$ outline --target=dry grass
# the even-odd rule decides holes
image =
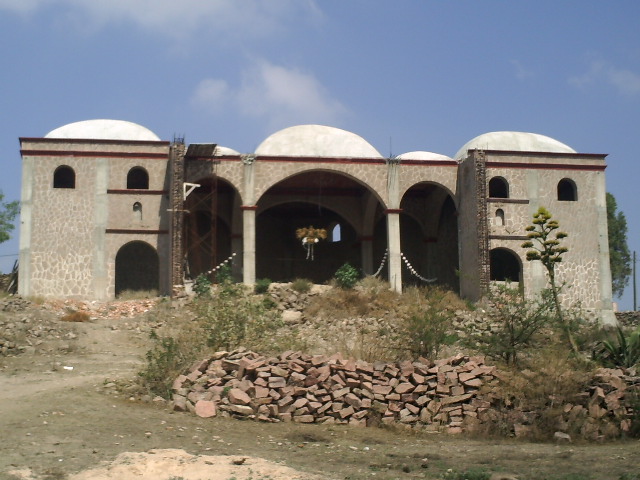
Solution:
[[[86,322],[90,321],[90,316],[87,312],[74,311],[76,312],[71,312],[65,315],[60,318],[61,321],[70,322],[75,322],[79,323]]]

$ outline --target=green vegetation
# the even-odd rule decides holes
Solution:
[[[533,216],[532,225],[526,226],[527,236],[530,240],[523,243],[521,247],[531,249],[526,252],[527,261],[540,261],[546,269],[552,298],[558,322],[562,327],[574,353],[578,354],[579,350],[575,340],[570,319],[564,315],[559,296],[563,285],[557,283],[555,266],[562,261],[562,255],[568,251],[567,247],[561,246],[561,240],[567,237],[567,233],[559,231],[559,222],[553,219],[551,213],[542,206]]]
[[[19,201],[9,202],[3,202],[4,196],[0,190],[0,244],[10,239],[10,235],[15,227],[13,223],[19,212]]]
[[[627,224],[625,216],[623,212],[618,212],[615,198],[612,194],[606,193],[606,203],[608,227],[608,234],[609,252],[612,281],[612,291],[615,296],[620,297],[623,293],[631,274],[631,258],[627,242]]]
[[[291,283],[291,288],[295,291],[299,293],[305,293],[309,292],[312,286],[312,282],[310,280],[302,278],[296,278],[298,279],[294,279]]]
[[[336,283],[340,288],[345,289],[350,289],[354,287],[358,281],[360,277],[360,275],[357,269],[348,263],[344,263],[336,272],[334,277]]]
[[[549,290],[545,290],[537,299],[526,299],[517,288],[513,288],[509,285],[498,285],[492,289],[486,297],[488,318],[497,324],[497,328],[484,334],[475,336],[472,340],[474,346],[491,357],[500,359],[509,365],[517,365],[520,354],[539,345],[541,330],[552,323],[554,304]]]
[[[452,331],[452,324],[454,313],[448,308],[447,297],[447,292],[439,288],[428,288],[423,290],[425,300],[422,304],[416,303],[411,310],[410,315],[404,325],[404,332],[409,351],[414,359],[420,356],[430,359],[437,359],[443,346],[453,344],[457,338]]]
[[[261,279],[258,279],[255,284],[254,288],[254,292],[257,294],[263,294],[267,292],[272,282],[269,278],[265,278]]]
[[[602,363],[604,366],[614,368],[618,367],[631,368],[640,363],[640,328],[627,334],[623,328],[619,326],[616,329],[614,338],[611,338],[601,341],[594,352],[594,358]]]
[[[193,290],[196,296],[200,297],[205,296],[210,296],[212,283],[208,276],[204,274],[199,274],[196,278],[193,285]]]

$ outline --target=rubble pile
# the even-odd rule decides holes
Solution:
[[[302,423],[332,423],[362,426],[395,423],[426,426],[451,433],[460,433],[467,422],[476,420],[491,404],[481,395],[481,388],[495,381],[495,367],[485,365],[484,358],[459,355],[434,362],[422,358],[414,362],[387,363],[346,360],[339,355],[307,355],[300,352],[287,351],[276,357],[267,357],[242,349],[231,352],[219,352],[193,366],[188,374],[179,376],[174,382],[173,409],[179,411],[190,411],[203,417],[215,416],[219,411],[234,416],[254,418],[263,421],[292,421]]]

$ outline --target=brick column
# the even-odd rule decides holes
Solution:
[[[170,196],[171,230],[171,247],[170,272],[169,278],[171,283],[170,288],[171,295],[174,296],[183,285],[184,267],[183,263],[184,253],[183,234],[184,212],[184,200],[183,196],[185,144],[181,142],[176,142],[171,145],[170,150],[170,167],[171,189]]]

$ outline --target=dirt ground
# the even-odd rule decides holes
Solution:
[[[160,479],[264,480],[269,479],[385,479],[442,478],[448,470],[480,469],[494,473],[493,479],[613,479],[640,473],[640,441],[632,440],[601,444],[574,443],[568,444],[528,443],[511,439],[487,440],[437,434],[419,434],[402,430],[295,424],[268,424],[224,418],[202,419],[190,414],[172,412],[166,403],[137,400],[114,386],[129,383],[143,363],[149,340],[148,334],[153,314],[132,319],[100,318],[84,323],[60,323],[60,327],[72,332],[47,349],[38,347],[16,356],[0,357],[0,479],[54,480],[59,479],[79,480],[151,478]],[[23,312],[0,312],[0,316],[22,316]]]

